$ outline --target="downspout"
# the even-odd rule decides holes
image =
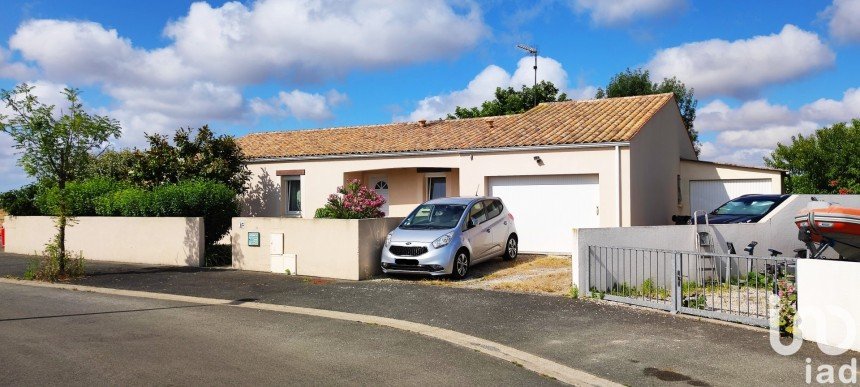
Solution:
[[[620,145],[615,145],[616,164],[617,180],[616,198],[617,206],[617,227],[622,227],[622,181],[621,158]]]

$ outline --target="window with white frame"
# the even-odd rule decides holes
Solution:
[[[297,175],[293,176],[282,176],[282,189],[283,205],[284,211],[283,215],[288,216],[294,216],[301,215],[301,176]]]

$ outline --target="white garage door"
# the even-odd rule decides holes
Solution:
[[[520,250],[524,252],[550,252],[570,254],[572,247],[572,228],[599,226],[598,208],[599,200],[598,175],[559,175],[557,176],[525,176],[493,177],[489,179],[489,195],[501,198],[514,217],[519,236]]]
[[[748,180],[714,180],[690,181],[690,192],[691,214],[697,210],[704,210],[710,212],[726,202],[737,197],[747,194],[775,194],[770,179],[752,179]]]

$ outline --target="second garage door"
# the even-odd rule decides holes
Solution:
[[[501,198],[514,217],[519,236],[521,252],[546,252],[570,254],[572,247],[572,228],[599,227],[598,207],[599,203],[598,175],[553,175],[551,176],[518,176],[490,177],[488,186],[490,195]]]
[[[774,194],[773,185],[771,179],[737,179],[735,180],[708,180],[690,181],[690,192],[691,214],[698,210],[703,210],[709,212],[732,199],[747,194]]]

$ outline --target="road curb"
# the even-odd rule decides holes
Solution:
[[[245,308],[326,318],[378,325],[415,333],[440,340],[510,362],[534,372],[568,384],[580,386],[620,386],[622,385],[599,377],[502,344],[451,330],[413,322],[377,316],[310,308],[262,303],[179,295],[66,284],[47,283],[5,278],[0,278],[0,283],[88,292],[104,294],[207,305],[214,305]]]

